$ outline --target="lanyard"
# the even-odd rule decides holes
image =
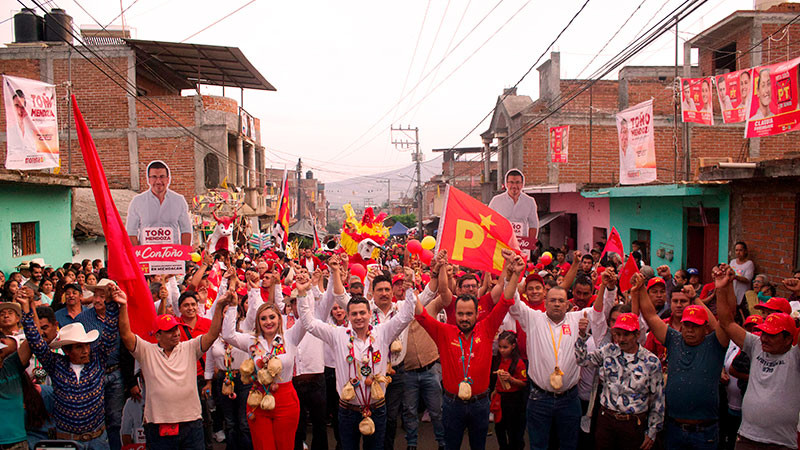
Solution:
[[[459,343],[461,351],[461,358],[463,374],[464,380],[472,381],[468,376],[469,367],[471,360],[472,351],[474,340],[474,334],[471,335],[470,342],[469,353],[465,359],[464,353],[464,349],[462,339],[459,333]]]
[[[548,328],[550,332],[551,337],[551,341],[553,346],[555,358],[555,366],[558,367],[558,354],[560,347],[561,340],[563,336],[563,325],[559,336],[558,345],[556,345],[554,334],[552,328],[548,322]]]

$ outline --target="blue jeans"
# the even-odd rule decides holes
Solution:
[[[551,427],[555,426],[561,450],[573,450],[577,448],[581,414],[581,406],[576,386],[557,397],[532,385],[527,408],[527,424],[531,450],[548,450]]]
[[[677,423],[667,418],[665,421],[665,446],[666,450],[681,450],[685,449],[702,450],[706,449],[711,450],[717,449],[719,432],[719,427],[717,422],[698,431],[686,431]]]
[[[243,384],[238,378],[234,382],[234,391],[237,397],[233,399],[221,394],[222,379],[218,378],[214,381],[220,385],[218,406],[221,410],[223,414],[225,424],[226,448],[230,450],[252,450],[253,448],[249,425],[247,420],[246,401],[252,384]]]
[[[470,449],[475,450],[481,450],[485,448],[489,422],[490,404],[489,395],[477,401],[465,402],[461,400],[443,396],[442,413],[445,441],[445,449],[450,450],[460,450],[465,429],[468,430]]]
[[[120,450],[122,445],[121,440],[120,433],[122,418],[122,411],[124,406],[125,398],[124,386],[121,371],[118,369],[110,373],[106,374],[105,379],[104,393],[106,424],[108,435],[108,443],[111,450]]]
[[[204,450],[205,446],[203,423],[202,418],[191,422],[184,422],[179,424],[179,433],[175,436],[160,436],[159,429],[160,425],[148,423],[144,425],[146,441],[148,450]]]
[[[340,406],[338,411],[339,425],[339,431],[342,450],[359,450],[359,442],[362,436],[359,430],[359,424],[363,418],[361,412],[344,408]],[[371,417],[375,426],[375,432],[369,436],[363,436],[364,443],[363,450],[384,450],[384,444],[386,425],[386,405],[371,410]]]
[[[109,450],[108,435],[106,431],[102,431],[104,432],[98,437],[89,441],[73,441],[77,443],[77,450]]]
[[[384,440],[384,449],[393,449],[396,435],[397,425],[397,419],[401,416],[403,409],[405,371],[402,362],[399,366],[394,367],[396,373],[392,375],[392,382],[387,385],[385,394],[387,414],[386,429]]]
[[[433,427],[436,441],[440,445],[444,445],[444,428],[442,424],[442,403],[441,364],[437,362],[429,369],[422,372],[406,371],[404,382],[405,386],[403,404],[404,408],[403,415],[406,428],[406,440],[408,446],[416,446],[418,441],[418,432],[419,423],[418,412],[419,402],[421,398],[429,413]]]

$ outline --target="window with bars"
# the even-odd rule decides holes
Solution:
[[[11,223],[12,250],[12,257],[19,257],[27,255],[35,254],[39,252],[38,243],[38,222],[26,222],[22,223]]]

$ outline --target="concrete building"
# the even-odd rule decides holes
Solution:
[[[8,276],[21,262],[41,258],[48,264],[56,266],[73,261],[71,216],[72,212],[72,189],[81,186],[88,186],[88,182],[77,177],[33,172],[22,173],[0,169],[0,228],[6,238],[0,240],[0,269]]]

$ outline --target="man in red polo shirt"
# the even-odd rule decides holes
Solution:
[[[502,275],[506,280],[502,301],[482,320],[478,320],[478,301],[473,294],[461,294],[455,302],[455,317],[457,325],[440,323],[430,316],[418,303],[416,319],[436,343],[441,358],[444,393],[442,416],[445,433],[445,447],[449,449],[460,449],[465,428],[469,433],[470,448],[476,450],[485,449],[489,418],[489,382],[491,367],[493,340],[513,300],[520,276],[525,266],[524,259],[509,250],[503,250],[505,265]]]
[[[503,291],[503,283],[500,279],[491,290],[482,296],[478,297],[479,285],[477,277],[473,274],[468,273],[459,277],[456,282],[456,292],[454,296],[449,287],[449,283],[443,283],[439,285],[439,293],[443,300],[444,308],[447,318],[447,323],[451,325],[456,325],[456,298],[462,295],[471,295],[477,298],[477,320],[479,321],[487,316],[498,302]],[[487,273],[487,277],[492,276]]]

